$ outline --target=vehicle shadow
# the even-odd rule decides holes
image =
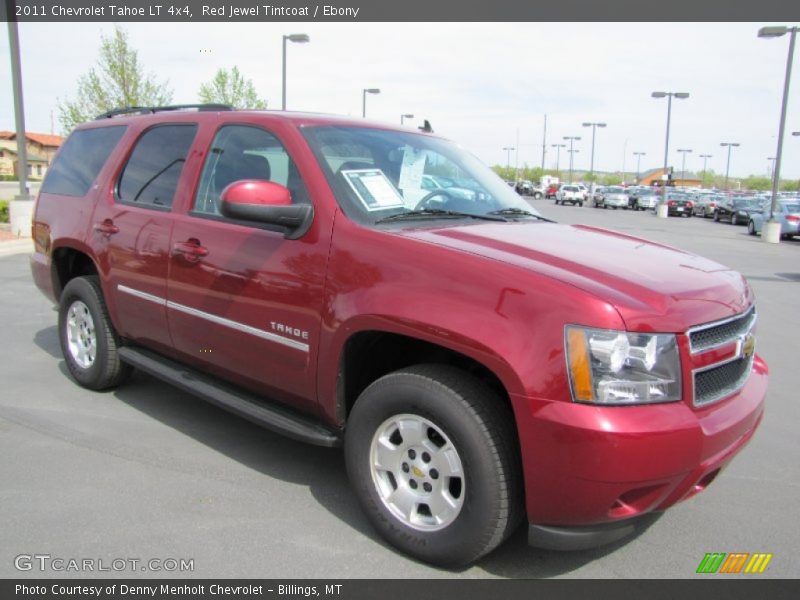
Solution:
[[[63,359],[63,358],[58,337],[58,329],[56,325],[54,325],[36,332],[33,340],[36,345],[52,357],[58,359]]]
[[[308,445],[269,431],[216,407],[144,373],[136,371],[128,382],[108,394],[135,410],[264,476],[307,488],[319,505],[356,531],[388,549],[394,551],[376,534],[360,509],[349,485],[341,449],[331,449]],[[532,548],[527,545],[527,528],[523,525],[500,548],[477,563],[477,567],[499,577],[514,578],[544,578],[566,574],[615,550],[631,539],[590,551],[557,552]],[[61,354],[57,337],[57,328],[53,326],[38,331],[33,339],[37,346],[59,360],[58,367],[66,379],[71,379]],[[194,469],[206,476],[231,477],[228,470],[209,474],[204,465],[193,466],[182,461],[181,469]],[[255,476],[246,485],[259,486],[259,478]],[[448,570],[456,575],[469,568]]]

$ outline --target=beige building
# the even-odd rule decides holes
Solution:
[[[27,132],[26,137],[26,147],[28,163],[28,176],[33,180],[42,180],[56,152],[65,139],[60,136]],[[18,176],[17,140],[15,132],[7,131],[0,131],[0,176]]]

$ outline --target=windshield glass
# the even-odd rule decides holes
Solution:
[[[758,199],[748,198],[749,199],[744,199],[734,200],[733,204],[735,208],[743,208],[758,207],[760,203]]]
[[[606,189],[606,193],[611,194],[621,194],[625,193],[625,192],[624,188],[620,187],[609,187],[607,188]]]
[[[389,216],[416,211],[448,211],[447,219],[457,217],[454,213],[485,216],[502,211],[505,218],[523,218],[522,211],[538,215],[537,211],[526,202],[496,174],[472,155],[452,142],[422,134],[348,126],[314,126],[302,128],[303,133],[316,156],[342,209],[352,219],[362,224],[373,225]]]
[[[791,213],[796,213],[800,212],[800,203],[785,203],[783,204],[784,212]]]

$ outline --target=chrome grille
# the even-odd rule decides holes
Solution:
[[[712,403],[723,398],[728,395],[734,393],[744,385],[750,373],[753,362],[753,357],[745,358],[740,358],[733,361],[694,373],[694,406],[701,406]]]
[[[756,319],[755,307],[751,307],[748,311],[725,321],[704,325],[694,328],[689,332],[690,346],[692,353],[704,351],[724,344],[733,342],[748,332],[752,327]]]

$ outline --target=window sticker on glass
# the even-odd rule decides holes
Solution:
[[[361,169],[357,170],[345,170],[341,172],[359,199],[369,211],[374,211],[400,207],[404,206],[403,199],[385,175],[380,169]]]
[[[423,150],[418,150],[407,144],[404,149],[402,166],[398,184],[398,186],[402,191],[420,189],[422,186],[422,177],[426,162],[426,154]]]

